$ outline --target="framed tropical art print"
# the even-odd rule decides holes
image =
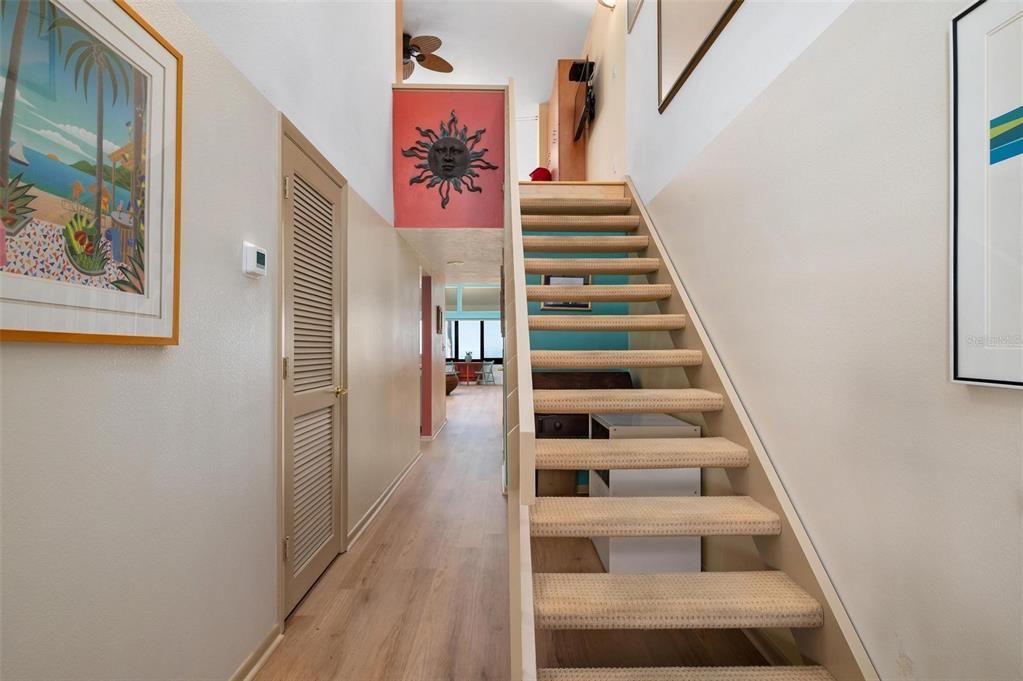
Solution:
[[[952,381],[1023,388],[1023,0],[980,0],[954,18],[951,27],[952,118],[951,237],[951,374]]]
[[[0,340],[144,344],[177,344],[178,314],[182,57],[178,52],[122,0],[0,0],[0,71],[3,96],[0,129]]]

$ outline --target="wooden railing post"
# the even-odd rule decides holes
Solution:
[[[530,505],[535,501],[535,429],[524,259],[518,178],[516,163],[517,154],[514,107],[514,84],[510,81],[506,91],[505,218],[503,268],[504,373],[506,466],[508,515],[511,676],[513,681],[535,681],[537,672],[533,610],[532,567],[529,526]]]

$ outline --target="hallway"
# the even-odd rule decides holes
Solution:
[[[508,588],[504,498],[500,490],[502,387],[462,385],[447,400],[448,424],[433,442],[422,442],[422,456],[371,525],[346,554],[340,555],[289,618],[284,639],[258,675],[256,681],[434,681],[442,679],[507,679],[509,664],[507,625]]]

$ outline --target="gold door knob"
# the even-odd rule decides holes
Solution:
[[[348,389],[340,386],[335,386],[334,391],[335,397],[344,396],[348,394]]]

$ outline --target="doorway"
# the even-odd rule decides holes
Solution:
[[[346,485],[345,453],[347,400],[345,354],[346,180],[289,121],[282,116],[282,188],[283,271],[282,456],[282,577],[280,581],[282,619],[291,612],[334,559],[346,549],[345,489]]]

